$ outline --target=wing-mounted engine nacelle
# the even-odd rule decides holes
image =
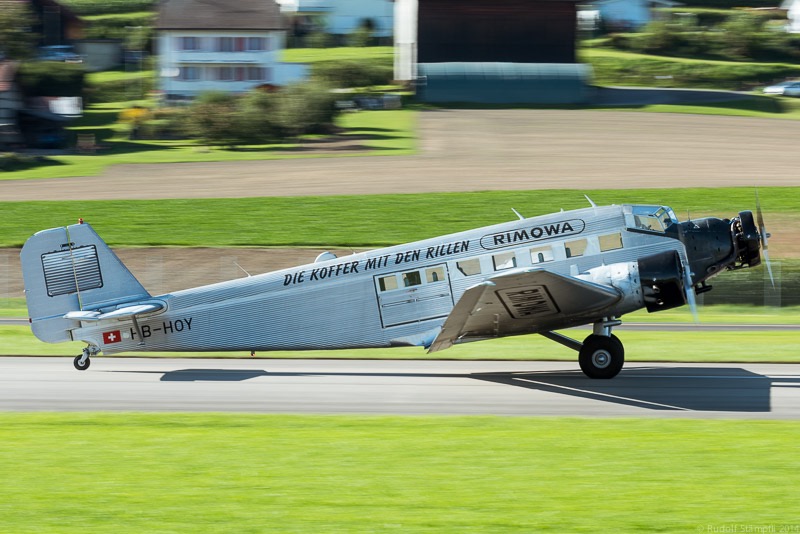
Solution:
[[[678,252],[674,250],[670,250],[638,259],[638,268],[644,304],[648,312],[653,312],[665,310],[681,306],[687,303],[683,270]]]

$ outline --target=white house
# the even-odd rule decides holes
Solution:
[[[608,29],[617,30],[636,30],[647,24],[653,20],[652,9],[658,7],[675,7],[683,4],[670,0],[597,0],[587,4],[596,10],[599,19]],[[592,16],[590,10],[581,10],[579,18]]]
[[[159,5],[156,27],[157,35],[159,83],[166,99],[191,98],[204,91],[242,92],[264,85],[280,86],[307,78],[308,70],[306,65],[280,62],[280,55],[285,45],[286,33],[284,20],[277,3],[272,0],[239,0],[232,2],[225,0],[162,0]]]
[[[296,15],[314,15],[324,20],[324,31],[337,35],[348,35],[360,28],[369,28],[373,33],[373,37],[386,38],[393,36],[393,26],[394,4],[393,0],[277,0],[283,12]]]
[[[786,31],[793,33],[800,33],[800,0],[784,0],[780,8],[787,10],[788,23],[786,27]]]

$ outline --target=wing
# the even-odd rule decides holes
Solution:
[[[538,269],[513,270],[493,277],[482,283],[467,289],[446,319],[441,331],[430,347],[429,352],[443,350],[460,341],[474,340],[550,330],[573,322],[580,323],[579,319],[616,303],[622,298],[621,292],[614,287],[602,285]]]

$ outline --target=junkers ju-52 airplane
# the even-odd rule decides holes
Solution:
[[[46,342],[81,340],[89,344],[73,362],[78,370],[88,369],[91,356],[139,350],[187,352],[216,351],[255,351],[420,346],[434,353],[459,343],[534,332],[578,351],[581,370],[590,378],[613,378],[624,364],[624,346],[612,332],[622,315],[645,307],[651,313],[688,304],[695,310],[695,295],[710,289],[707,280],[723,271],[756,266],[767,253],[767,236],[759,207],[757,227],[752,211],[743,211],[731,219],[703,218],[681,222],[667,206],[621,205],[598,207],[591,201],[592,207],[519,220],[343,257],[325,253],[307,265],[156,296],[150,295],[87,223],[39,231],[26,242],[21,254],[28,309],[34,335]],[[594,332],[580,342],[554,331],[591,323]]]

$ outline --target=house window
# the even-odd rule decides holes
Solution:
[[[263,67],[254,67],[250,66],[252,67],[247,67],[247,80],[252,81],[262,81],[266,80],[265,73],[266,69]]]
[[[201,50],[201,39],[198,37],[185,36],[178,38],[178,48],[183,51],[197,51]]]
[[[546,262],[553,261],[554,257],[552,248],[549,246],[543,246],[530,249],[531,261],[534,264]]]
[[[266,50],[266,39],[262,37],[248,37],[247,40],[247,51],[262,51]]]
[[[235,80],[238,81],[244,81],[246,78],[247,67],[239,66],[240,67],[235,67]]]
[[[194,66],[183,66],[179,68],[178,79],[182,81],[196,81],[200,80],[200,67]]]
[[[246,47],[247,38],[241,37],[235,37],[234,40],[235,47],[235,51],[240,52],[245,51]]]
[[[603,235],[599,236],[599,243],[601,252],[619,249],[623,248],[621,233],[617,232],[612,234]]]
[[[586,250],[588,243],[586,239],[580,239],[573,241],[569,241],[565,243],[566,257],[569,258],[583,256]]]
[[[218,37],[217,40],[216,52],[233,52],[235,46],[234,37]]]
[[[505,253],[496,254],[492,256],[495,270],[502,270],[514,268],[517,265],[515,253],[513,252],[503,252]]]
[[[216,79],[220,81],[232,81],[234,78],[234,67],[226,66],[217,67],[216,72]]]

